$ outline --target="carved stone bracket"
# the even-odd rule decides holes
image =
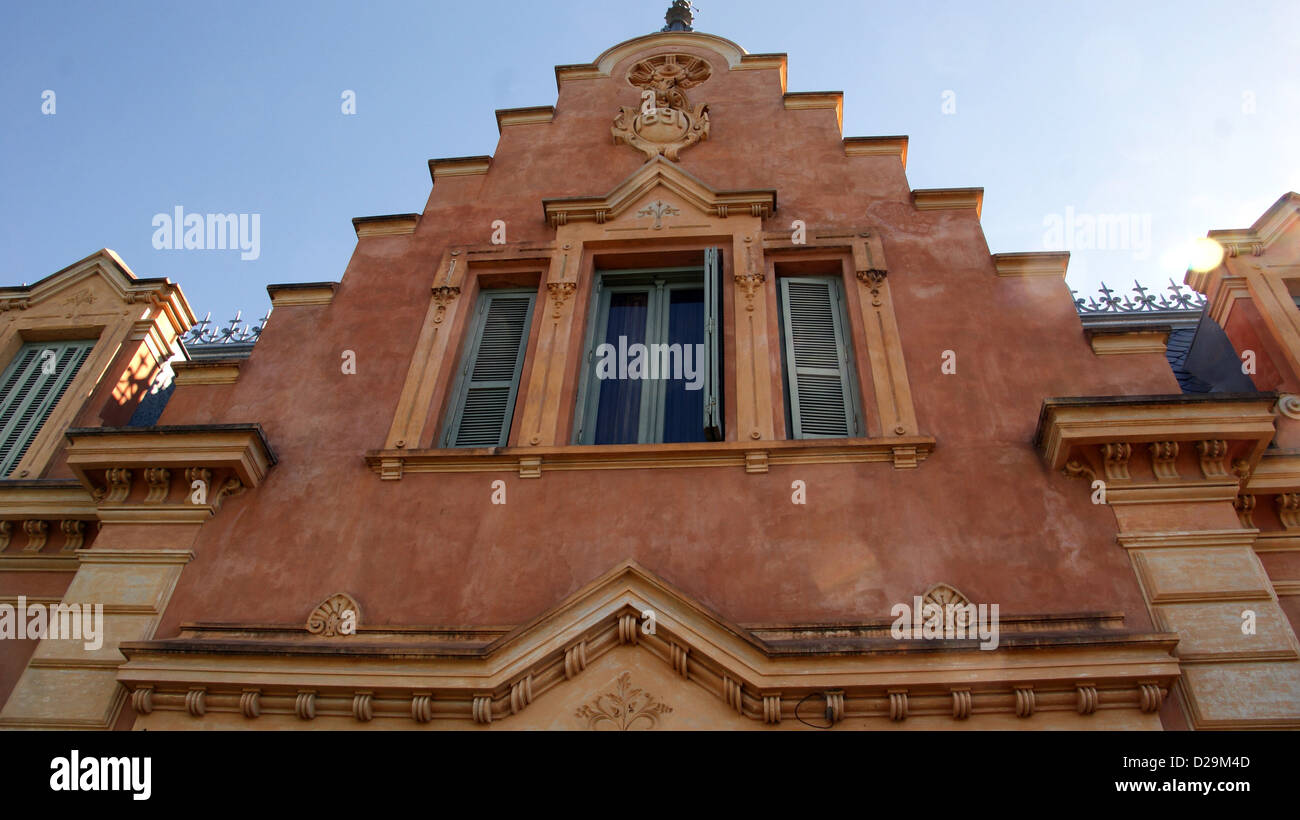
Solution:
[[[1253,512],[1256,506],[1256,496],[1252,494],[1241,494],[1234,500],[1234,505],[1241,523],[1244,528],[1252,529],[1256,526],[1253,521]]]
[[[1016,701],[1016,713],[1018,717],[1024,718],[1028,718],[1032,716],[1036,708],[1036,696],[1033,687],[1018,687],[1015,689]]]
[[[23,552],[40,552],[45,546],[47,541],[48,523],[42,520],[28,520],[23,523],[23,528],[28,538],[28,542]]]
[[[420,693],[413,696],[411,704],[411,711],[412,719],[419,723],[426,723],[431,722],[433,717],[432,706],[433,698],[431,694],[425,693]]]
[[[103,499],[105,503],[120,503],[126,500],[130,492],[132,477],[131,470],[123,468],[111,468],[106,471],[105,476],[108,486]]]
[[[638,641],[638,634],[639,632],[637,616],[630,613],[620,616],[619,621],[619,643],[622,645],[636,645]]]
[[[1163,704],[1164,697],[1164,693],[1158,684],[1143,684],[1139,686],[1140,692],[1140,707],[1142,712],[1147,713],[1153,713],[1158,712]]]
[[[825,692],[826,710],[826,715],[829,722],[833,725],[843,720],[844,714],[844,692],[841,690],[834,690]]]
[[[0,551],[7,549],[10,543],[12,532],[13,522],[8,520],[4,520],[0,522]]]
[[[890,719],[896,722],[900,722],[906,719],[908,715],[908,695],[907,690],[891,690],[888,692],[890,705]]]
[[[953,690],[951,694],[953,705],[952,714],[954,719],[959,720],[964,720],[970,718],[972,703],[972,697],[969,689]]]
[[[473,698],[472,708],[474,721],[479,724],[484,725],[489,725],[492,721],[492,700],[490,696],[486,695],[478,695]]]
[[[354,718],[360,722],[368,722],[373,719],[374,715],[373,706],[373,693],[368,691],[354,693],[352,705]]]
[[[743,687],[741,683],[728,676],[723,676],[723,693],[725,702],[740,715],[744,715],[743,704]]]
[[[149,489],[144,503],[155,504],[163,502],[166,498],[170,490],[171,474],[170,470],[163,468],[146,468],[143,475]]]
[[[683,678],[689,679],[689,649],[675,642],[670,645],[671,659],[671,663],[674,670]]]
[[[528,674],[511,685],[510,698],[510,711],[512,715],[522,712],[533,701],[532,675]]]
[[[1197,443],[1196,448],[1199,456],[1202,473],[1206,479],[1225,477],[1229,476],[1225,461],[1228,451],[1227,441],[1223,440],[1205,440]]]
[[[1279,518],[1285,529],[1289,531],[1300,528],[1300,493],[1281,493],[1276,498]]]
[[[1177,480],[1179,476],[1175,462],[1179,453],[1179,443],[1172,441],[1156,442],[1149,445],[1149,450],[1151,454],[1153,471],[1157,479],[1162,481]]]
[[[298,693],[295,702],[295,713],[298,718],[307,721],[313,720],[316,716],[316,692],[311,690],[303,690]]]
[[[196,687],[190,689],[187,693],[185,699],[186,710],[192,717],[202,717],[206,712],[206,689],[202,687]]]
[[[1098,704],[1098,695],[1096,687],[1092,685],[1078,685],[1076,688],[1077,713],[1081,715],[1090,715],[1096,712]]]
[[[1128,464],[1132,451],[1131,444],[1121,442],[1101,445],[1105,473],[1108,480],[1130,480]]]
[[[571,680],[585,670],[587,664],[586,641],[580,641],[565,649],[564,666],[564,675],[566,680]]]
[[[763,694],[763,717],[764,723],[771,725],[779,724],[781,720],[781,693]]]
[[[80,520],[71,519],[61,521],[60,527],[65,536],[65,541],[61,552],[70,553],[82,548],[84,541],[84,533],[86,522]]]
[[[260,691],[256,689],[248,689],[241,694],[240,701],[240,709],[241,713],[245,718],[254,719],[260,716],[261,712],[260,699]]]

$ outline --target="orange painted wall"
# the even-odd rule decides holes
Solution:
[[[938,440],[936,452],[916,470],[897,471],[887,464],[775,467],[765,476],[732,469],[560,472],[529,482],[508,474],[414,474],[386,483],[367,468],[362,456],[384,444],[426,309],[436,266],[447,246],[488,242],[492,220],[506,219],[511,243],[554,238],[542,217],[542,198],[605,194],[643,164],[638,151],[611,143],[610,124],[619,105],[637,105],[638,92],[623,80],[633,57],[617,65],[610,79],[566,81],[553,123],[506,127],[487,175],[439,180],[414,235],[361,240],[331,305],[278,308],[235,385],[178,387],[160,423],[260,422],[280,458],[263,487],[232,500],[203,528],[157,636],[169,637],[188,621],[302,623],[317,602],[339,590],[356,596],[368,624],[507,625],[522,623],[629,557],[738,622],[839,622],[888,617],[891,606],[944,581],[1008,614],[1119,610],[1135,630],[1152,626],[1109,508],[1090,505],[1086,483],[1047,472],[1031,444],[1042,399],[1054,396],[1178,393],[1178,385],[1161,355],[1096,357],[1085,340],[1064,281],[998,278],[979,224],[972,211],[916,211],[901,164],[893,157],[846,157],[832,110],[786,111],[776,70],[733,71],[711,50],[678,49],[710,60],[714,77],[688,94],[711,107],[712,138],[682,154],[681,166],[715,189],[777,189],[779,210],[763,228],[783,232],[798,218],[813,231],[874,228],[882,234],[920,429]],[[490,484],[499,477],[507,480],[509,504],[492,506]],[[808,506],[790,504],[791,481],[808,482]],[[958,375],[939,372],[944,350],[958,353]],[[343,350],[356,351],[357,375],[340,373]]]

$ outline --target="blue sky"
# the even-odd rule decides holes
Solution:
[[[429,192],[427,158],[493,153],[497,140],[494,109],[555,103],[554,65],[588,62],[610,45],[660,28],[667,1],[472,2],[57,2],[9,4],[0,40],[1,284],[35,281],[105,246],[115,249],[139,276],[166,276],[180,283],[198,315],[259,317],[269,307],[265,284],[340,279],[355,243],[351,217],[421,210]],[[1084,293],[1102,281],[1131,288],[1134,278],[1157,288],[1183,279],[1190,242],[1212,228],[1246,227],[1285,191],[1300,190],[1300,70],[1300,4],[1294,0],[1219,2],[778,2],[774,0],[704,0],[695,25],[755,52],[788,52],[790,91],[844,90],[846,136],[909,134],[909,179],[914,188],[984,186],[983,224],[992,252],[1052,249],[1052,215],[1123,217],[1135,228],[1124,248],[1087,250],[1076,236],[1069,280]],[[180,205],[188,213],[260,214],[260,256],[244,261],[238,251],[155,250],[153,218]],[[356,116],[340,113],[343,91],[356,93]],[[44,91],[55,91],[53,115],[42,113]]]

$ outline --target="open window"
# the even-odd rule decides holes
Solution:
[[[720,364],[720,250],[707,249],[701,264],[695,266],[596,271],[573,439],[580,444],[678,443],[712,441],[723,439]]]

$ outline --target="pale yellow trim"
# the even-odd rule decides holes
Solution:
[[[894,156],[898,158],[904,170],[906,169],[909,138],[905,136],[877,136],[873,137],[845,137],[843,141],[846,156],[851,157],[874,156]]]
[[[918,189],[912,191],[914,206],[919,210],[925,211],[936,210],[958,210],[971,209],[975,211],[976,219],[980,218],[982,208],[983,188],[945,188],[943,189]]]
[[[472,157],[437,159],[430,159],[428,164],[434,180],[451,177],[479,175],[487,174],[491,163],[491,157],[482,156],[480,157]]]
[[[549,123],[553,121],[556,111],[555,106],[538,106],[510,109],[498,109],[495,113],[499,132],[505,128],[511,126]]]
[[[811,110],[830,109],[835,112],[838,129],[842,132],[843,124],[843,91],[829,91],[827,92],[788,92],[783,95],[783,102],[785,110]]]
[[[208,361],[199,360],[173,363],[174,384],[178,386],[187,385],[211,385],[232,384],[238,380],[241,362],[234,360]]]
[[[1090,335],[1089,341],[1094,354],[1101,356],[1114,355],[1149,354],[1164,354],[1167,350],[1169,331],[1132,331],[1115,333],[1105,332],[1095,332]]]
[[[1070,252],[1025,252],[996,254],[992,256],[997,275],[1001,277],[1030,277],[1041,276],[1064,279],[1066,275],[1070,258]]]

